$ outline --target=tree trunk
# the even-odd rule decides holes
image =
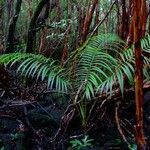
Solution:
[[[85,7],[80,6],[79,2],[77,5],[78,17],[78,27],[77,25],[78,37],[76,43],[76,47],[80,46],[82,44],[81,41],[82,33],[84,22],[85,16],[85,12],[84,11],[86,10],[82,9]]]
[[[11,21],[10,22],[8,32],[7,40],[6,47],[6,51],[4,52],[9,53],[10,53],[14,51],[15,39],[15,33],[16,25],[19,15],[21,8],[22,0],[17,0],[15,9],[15,13]]]
[[[129,32],[129,19],[130,15],[128,13],[126,7],[127,9],[127,1],[126,0],[122,0],[122,14],[121,19],[122,17],[121,23],[121,27],[120,34],[122,38],[122,39],[126,40]]]
[[[9,25],[10,20],[14,15],[14,0],[6,0],[7,2],[7,22]]]
[[[62,67],[67,59],[68,55],[68,47],[69,43],[68,45],[69,39],[69,35],[71,31],[71,25],[70,21],[71,17],[71,8],[72,10],[71,2],[72,1],[68,0],[68,4],[67,15],[68,16],[67,27],[66,34],[64,38],[64,47],[62,52],[61,63]]]
[[[40,43],[38,51],[39,54],[43,54],[44,55],[45,54],[46,42],[47,31],[47,27],[43,27],[45,28],[41,31],[40,39]]]
[[[99,18],[99,0],[96,5],[95,11],[96,10],[95,23],[95,27],[94,28],[98,25],[100,21]],[[95,35],[98,35],[98,30],[96,30]]]
[[[56,0],[56,4],[57,8],[56,7],[57,11],[57,16],[56,20],[58,23],[61,19],[62,17],[63,12],[62,14],[61,4],[60,0]]]
[[[134,0],[133,3],[133,7],[134,11],[132,21],[133,36],[135,55],[135,93],[136,111],[136,135],[135,135],[138,148],[138,150],[146,150],[146,144],[143,131],[143,69],[142,52],[140,43],[140,39],[144,36],[145,32],[146,24],[146,18],[147,14],[146,7],[146,1],[144,0]]]
[[[81,39],[81,43],[84,43],[86,41],[87,37],[88,33],[89,35],[90,26],[92,22],[93,14],[95,10],[96,6],[98,2],[98,0],[92,0],[92,5],[90,2],[89,5],[88,10],[87,10],[84,22],[82,33]]]
[[[44,12],[42,12],[43,8],[47,6],[48,4],[49,6],[50,1],[48,0],[41,0],[38,5],[34,13],[29,26],[28,33],[27,43],[26,52],[31,53],[35,52],[34,51],[35,46],[34,48],[35,42],[36,40],[35,39],[37,30],[36,27],[37,29],[37,24],[39,17],[39,16],[42,18],[39,18],[43,20],[41,21],[45,21],[48,17],[49,9],[46,10],[46,8]],[[53,2],[51,5],[51,9],[53,8],[55,4],[53,6]],[[43,14],[40,16],[41,12]]]

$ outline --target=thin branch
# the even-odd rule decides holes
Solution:
[[[109,11],[107,13],[104,18],[100,21],[94,29],[90,36],[90,37],[94,36],[94,35],[97,30],[103,23],[110,13],[114,5],[117,1],[118,0],[115,0],[110,7]]]

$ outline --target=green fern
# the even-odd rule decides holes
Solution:
[[[141,45],[143,50],[146,52],[150,53],[150,35],[147,35],[146,37],[141,40]]]
[[[97,88],[99,84],[103,83],[103,81],[107,79],[109,74],[112,72],[113,72],[112,67],[113,66],[117,65],[116,62],[116,60],[110,55],[104,52],[97,48],[97,49],[90,47],[87,46],[84,50],[78,57],[79,61],[77,65],[75,73],[76,73],[76,82],[75,89],[78,89],[80,85],[82,85],[86,80],[86,83],[83,88],[83,91],[87,99],[91,99],[91,97],[94,97],[94,92],[95,88]]]
[[[74,93],[77,93],[81,85],[83,85],[79,93],[82,95],[82,99],[87,98],[85,99],[90,99],[95,96],[95,92],[105,93],[111,95],[114,88],[119,86],[123,96],[124,88],[124,77],[126,76],[130,83],[133,84],[134,80],[133,81],[134,75],[134,52],[132,47],[127,49],[125,47],[125,43],[118,36],[111,34],[104,35],[99,35],[92,38],[87,41],[82,47],[78,49],[74,52],[70,56],[67,63],[64,68],[60,67],[58,62],[52,59],[44,57],[45,56],[34,54],[17,53],[9,54],[5,54],[0,56],[0,62],[5,64],[9,64],[12,66],[18,62],[20,62],[16,72],[27,77],[36,77],[37,80],[41,79],[42,80],[47,80],[48,87],[53,88],[59,91],[66,91],[72,84],[72,89]],[[150,35],[141,41],[141,44],[144,51],[149,52],[150,46]],[[149,72],[150,62],[148,57],[144,56],[144,63],[146,64],[144,68],[144,74],[147,79],[149,78]]]
[[[0,56],[0,62],[7,65],[10,64],[10,68],[11,67],[18,62],[19,62],[19,66],[17,69],[17,73],[18,73],[25,76],[26,77],[36,77],[36,81],[37,80],[41,79],[42,81],[46,79],[47,79],[47,84],[50,89],[54,88],[59,92],[67,92],[68,89],[70,85],[69,81],[65,78],[65,74],[64,69],[57,65],[57,62],[49,58],[47,58],[41,55],[24,53],[14,53],[10,54],[5,54]]]
[[[128,79],[130,84],[133,84],[134,70],[134,66],[133,68],[134,60],[133,51],[132,49],[128,49],[124,51],[119,53],[120,56],[121,57],[116,59],[117,63],[117,65],[112,69],[114,70],[112,74],[101,84],[97,90],[99,90],[101,93],[104,92],[107,94],[108,94],[112,95],[112,91],[113,87],[114,86],[118,84],[119,84],[120,89],[123,96],[124,90],[124,77],[126,76]]]
[[[101,93],[104,92],[111,95],[112,94],[112,90],[115,84],[119,84],[122,94],[123,94],[124,87],[123,89],[124,84],[123,79],[125,74],[128,78],[131,83],[133,82],[133,75],[134,69],[132,65],[134,63],[134,59],[132,49],[128,49],[124,51],[125,47],[125,43],[117,36],[109,34],[107,35],[100,35],[93,38],[89,40],[87,45],[82,49],[78,50],[77,54],[74,56],[72,62],[76,61],[76,65],[74,73],[76,74],[74,89],[79,89],[79,86],[83,84],[86,80],[86,85],[85,83],[83,87],[81,91],[86,98],[86,99],[90,99],[95,96],[95,91],[100,91]]]
[[[80,116],[82,120],[82,125],[86,127],[87,121],[87,100],[91,100],[95,95],[97,93],[104,93],[111,96],[113,92],[116,88],[120,88],[123,97],[124,91],[124,79],[127,78],[131,86],[134,82],[134,69],[135,59],[133,47],[127,49],[125,44],[118,36],[110,34],[106,35],[101,35],[91,38],[86,41],[84,45],[71,54],[63,68],[59,64],[59,62],[41,55],[33,54],[20,53],[6,54],[0,56],[0,63],[8,65],[11,67],[15,64],[15,68],[17,65],[17,73],[22,75],[26,77],[36,77],[37,80],[47,80],[47,84],[49,88],[54,89],[59,92],[65,92],[69,91],[75,95],[71,95],[74,100],[74,104],[78,101],[77,107],[79,110]],[[150,73],[150,60],[147,56],[143,56],[144,67],[143,70],[145,78],[148,80],[150,79],[149,75]],[[149,53],[150,47],[150,36],[149,36],[141,40],[142,50]]]
[[[128,80],[131,85],[133,85],[134,81],[134,65],[135,61],[133,47],[126,49],[126,46],[124,42],[118,36],[110,34],[105,34],[107,35],[100,35],[88,40],[88,41],[84,47],[79,49],[72,59],[72,67],[75,62],[76,66],[71,68],[76,70],[72,73],[76,74],[74,89],[79,89],[80,85],[84,85],[82,88],[81,92],[83,96],[87,99],[90,99],[95,96],[95,92],[106,93],[106,94],[111,96],[112,94],[113,89],[119,85],[122,96],[124,92],[124,79],[126,76]],[[143,67],[145,77],[148,78],[149,74],[148,69],[150,67],[149,63],[149,59],[145,55],[144,57],[144,69]],[[145,51],[149,52],[150,43],[145,46],[144,52]],[[146,40],[150,41],[150,39],[145,38],[147,39],[144,39],[144,44]],[[147,69],[145,66],[148,66]]]

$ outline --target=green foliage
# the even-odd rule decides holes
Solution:
[[[5,147],[4,146],[0,148],[0,150],[5,150]]]
[[[6,65],[11,63],[11,67],[12,66],[18,62],[20,62],[20,64],[18,68],[17,69],[17,73],[18,73],[26,77],[36,77],[37,80],[39,80],[39,77],[42,81],[46,79],[47,79],[47,83],[48,87],[52,89],[53,88],[57,90],[59,92],[67,92],[68,86],[69,88],[69,83],[67,79],[65,79],[64,73],[64,69],[57,65],[57,62],[49,58],[47,58],[41,55],[32,54],[20,53],[14,53],[12,54],[5,54],[0,56],[0,62],[6,64]]]
[[[133,49],[125,49],[125,43],[117,36],[110,34],[106,34],[108,35],[100,35],[93,38],[89,40],[88,44],[82,49],[81,48],[73,58],[73,62],[76,61],[76,65],[74,73],[76,74],[76,79],[75,84],[76,82],[74,89],[79,89],[80,85],[84,84],[83,89],[82,87],[82,92],[86,99],[90,99],[95,96],[95,91],[102,93],[104,92],[111,95],[113,87],[118,85],[119,84],[121,91],[123,95],[124,85],[124,75],[126,75],[131,84],[133,82],[134,66],[133,68],[134,60]]]
[[[141,40],[141,44],[142,48],[144,51],[149,53],[150,49],[150,35],[147,36]]]
[[[17,140],[19,137],[19,133],[13,133],[15,134],[11,133],[10,136],[12,140]]]
[[[4,144],[2,140],[0,138],[0,150],[5,150],[5,147],[3,146]]]
[[[70,142],[70,143],[73,149],[74,148],[76,150],[81,150],[83,148],[88,147],[92,147],[93,146],[92,142],[95,141],[93,139],[89,139],[89,136],[85,135],[85,137],[80,140],[79,139],[75,139],[71,141]]]
[[[79,110],[84,126],[86,123],[87,110],[86,108],[87,104],[87,100],[91,100],[95,95],[97,93],[105,93],[111,96],[113,92],[113,90],[119,87],[123,96],[124,93],[124,79],[132,85],[134,82],[134,62],[135,64],[133,47],[127,49],[125,44],[118,36],[111,34],[102,34],[89,39],[83,46],[71,54],[65,66],[61,67],[60,63],[50,58],[47,58],[41,55],[33,54],[20,53],[6,54],[0,56],[0,62],[12,66],[17,63],[19,65],[16,72],[26,77],[36,77],[37,80],[47,80],[47,84],[49,88],[54,89],[59,92],[70,92],[74,94],[73,96],[74,102],[80,101],[79,106]],[[148,56],[143,56],[144,63],[144,67],[143,69],[145,78],[149,79],[149,75],[150,61]],[[150,35],[141,41],[141,43],[144,52],[149,53],[150,45]]]
[[[129,145],[129,150],[137,150],[137,145],[134,143]]]

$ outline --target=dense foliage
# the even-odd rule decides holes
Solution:
[[[5,150],[15,149],[19,150],[24,149],[78,150],[87,149],[118,149],[116,148],[134,150],[144,147],[150,147],[144,143],[146,138],[147,143],[150,141],[149,136],[149,111],[150,106],[149,95],[150,85],[149,81],[150,71],[150,59],[149,12],[147,16],[146,10],[149,4],[148,0],[129,1],[119,0],[110,1],[98,0],[58,0],[54,1],[48,0],[9,0],[5,1],[1,1],[0,16],[0,83],[0,121],[1,119],[0,128],[0,149]],[[138,8],[142,6],[139,12],[134,8]],[[139,14],[144,17],[138,19]],[[141,89],[141,94],[137,94]],[[138,130],[141,135],[136,133]],[[144,100],[142,99],[144,92]],[[145,133],[145,138],[143,139]]]

